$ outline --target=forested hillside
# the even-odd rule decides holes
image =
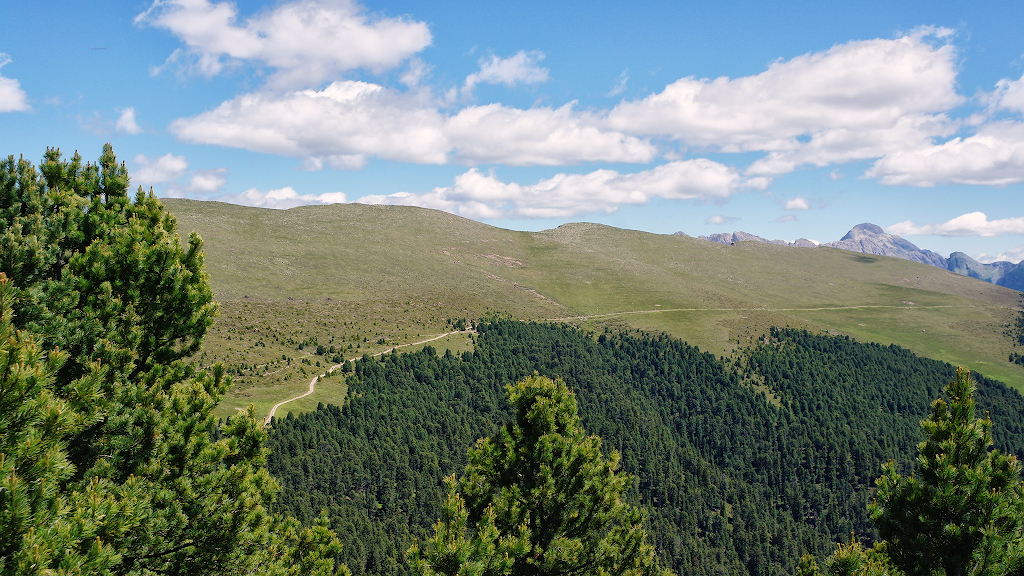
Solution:
[[[468,449],[478,438],[492,434],[512,413],[504,398],[504,386],[533,372],[564,379],[576,393],[585,428],[622,453],[622,467],[636,477],[631,496],[649,511],[649,531],[662,558],[679,574],[775,574],[790,572],[805,551],[824,557],[852,532],[869,539],[875,535],[865,513],[871,490],[884,462],[894,459],[907,469],[922,437],[918,423],[953,374],[952,366],[914,356],[908,350],[779,328],[733,359],[721,359],[669,337],[619,333],[591,334],[566,326],[495,320],[481,324],[474,352],[438,356],[433,349],[357,361],[346,406],[322,406],[315,412],[276,420],[270,437],[270,469],[284,487],[280,506],[308,523],[325,507],[344,546],[341,557],[355,574],[410,574],[403,554],[415,538],[423,538],[439,515],[443,476],[462,471]],[[1018,393],[978,376],[978,409],[991,412],[997,447],[1024,455],[1024,401]]]

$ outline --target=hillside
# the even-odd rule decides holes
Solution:
[[[728,246],[678,235],[660,235],[583,223],[535,233],[504,230],[442,212],[409,207],[348,204],[303,207],[282,211],[168,198],[164,203],[177,216],[182,232],[197,230],[205,240],[206,262],[222,314],[209,336],[203,362],[223,361],[232,366],[238,385],[221,408],[223,415],[254,401],[259,409],[308,386],[308,376],[337,357],[371,353],[447,331],[449,318],[475,318],[488,311],[506,311],[518,319],[560,319],[593,328],[637,329],[674,335],[720,356],[752,341],[774,325],[851,335],[857,340],[899,344],[924,356],[966,366],[1024,390],[1024,369],[1006,361],[1013,344],[1002,333],[1019,301],[1020,293],[919,263],[828,248],[798,248],[751,242]],[[343,392],[343,386],[307,398],[304,410]],[[447,343],[458,350],[470,347],[464,340]],[[309,353],[323,345],[326,358]]]

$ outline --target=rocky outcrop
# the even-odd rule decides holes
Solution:
[[[719,233],[706,236],[698,236],[698,238],[709,241],[729,245],[744,241],[749,241],[765,243],[784,246],[809,247],[818,246],[809,240],[801,238],[793,242],[788,242],[784,240],[771,240],[752,234],[740,231],[736,231],[731,233]],[[686,235],[682,232],[676,232],[677,235]]]
[[[1024,291],[1024,261],[1016,264],[1008,261],[1000,261],[992,263],[981,263],[962,252],[953,252],[947,260],[947,269],[955,273],[979,279],[999,285],[1018,290]]]

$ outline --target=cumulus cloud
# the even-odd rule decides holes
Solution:
[[[786,200],[784,206],[786,210],[809,210],[810,208],[808,201],[801,196],[797,196],[797,197]]]
[[[217,168],[215,169],[206,169],[196,170],[189,180],[187,185],[175,189],[187,193],[191,193],[212,194],[222,189],[226,185],[226,181],[227,168]]]
[[[983,263],[991,263],[1001,261],[1007,261],[1015,263],[1019,263],[1024,260],[1024,246],[1018,246],[994,256],[989,256],[984,253],[978,255],[975,259]]]
[[[161,197],[195,197],[206,198],[222,189],[226,184],[227,168],[203,169],[195,170],[189,173],[188,168],[189,164],[186,157],[168,153],[158,157],[150,157],[140,154],[133,158],[134,167],[131,173],[133,183],[144,187],[161,186]]]
[[[142,128],[137,124],[136,117],[136,113],[134,107],[129,107],[122,110],[120,115],[115,125],[115,128],[118,133],[123,133],[135,135],[142,132]]]
[[[1013,234],[1024,235],[1024,217],[1016,217],[993,220],[989,220],[984,212],[973,212],[959,216],[941,224],[937,223],[918,225],[909,220],[891,225],[886,228],[887,232],[901,236],[916,235],[968,236],[996,237],[1005,234]]]
[[[139,154],[132,160],[136,167],[131,171],[131,177],[134,183],[143,186],[150,186],[175,180],[185,173],[189,165],[185,156],[175,156],[171,152],[159,157],[149,157]]]
[[[198,116],[175,120],[168,129],[179,138],[191,142],[226,146],[306,159],[304,167],[317,170],[325,165],[347,168],[360,168],[371,155],[387,160],[442,165],[453,159],[465,163],[497,162],[515,165],[563,165],[587,161],[648,162],[655,158],[658,150],[649,141],[598,127],[601,119],[590,114],[574,111],[571,103],[560,108],[517,109],[497,104],[466,107],[453,116],[444,115],[424,93],[399,93],[376,84],[357,81],[337,81],[322,90],[302,90],[279,95],[264,92],[242,95]]]
[[[478,83],[501,84],[511,87],[521,83],[526,84],[542,83],[548,80],[549,70],[542,68],[537,64],[546,57],[542,52],[521,50],[516,54],[508,58],[503,58],[493,55],[488,59],[479,59],[480,71],[467,76],[463,90],[464,94],[470,94]]]
[[[27,102],[27,95],[21,88],[18,80],[0,76],[0,112],[28,111],[32,109]],[[0,69],[12,61],[8,54],[0,53]]]
[[[705,224],[716,224],[714,225],[728,224],[740,220],[740,218],[736,217],[720,215],[714,215],[705,220]]]
[[[826,51],[775,62],[760,74],[738,78],[697,79],[692,76],[675,81],[660,92],[639,100],[622,102],[608,113],[609,125],[626,133],[665,136],[687,144],[725,152],[767,151],[770,156],[750,167],[748,173],[782,174],[804,164],[820,165],[882,156],[889,151],[928,141],[931,137],[950,133],[950,122],[942,113],[965,101],[956,91],[956,52],[950,43],[935,43],[936,38],[949,35],[947,30],[923,29],[900,38],[856,41],[838,45]]]
[[[212,110],[193,117],[175,120],[168,129],[178,137],[191,142],[241,148],[292,157],[375,156],[391,160],[432,164],[443,164],[451,146],[444,132],[445,117],[412,95],[386,90],[380,85],[357,81],[337,81],[322,90],[301,90],[278,96],[268,93],[246,94],[225,102]]]
[[[706,201],[726,198],[741,190],[751,188],[764,189],[770,182],[763,178],[744,178],[734,168],[705,159],[672,162],[643,172],[623,174],[613,170],[599,170],[585,174],[560,174],[530,185],[501,182],[493,172],[484,173],[474,168],[456,177],[452,186],[437,188],[425,194],[400,193],[386,196],[380,195],[362,197],[356,201],[364,203],[410,205],[440,209],[475,218],[565,218],[593,212],[611,213],[623,205],[641,205],[653,198]]]
[[[155,0],[149,8],[135,18],[135,23],[166,29],[183,41],[186,48],[175,51],[157,71],[169,65],[180,65],[189,73],[211,76],[218,74],[226,67],[246,61],[260,63],[275,69],[269,81],[276,87],[299,87],[316,85],[323,81],[336,78],[345,71],[362,68],[381,70],[395,67],[430,44],[431,34],[426,24],[402,18],[370,17],[356,2],[349,0],[294,0],[241,20],[236,5],[230,2],[212,2],[208,0]]]
[[[247,190],[241,194],[221,197],[219,200],[250,206],[280,209],[285,209],[303,205],[342,203],[346,202],[346,194],[339,192],[334,192],[317,195],[309,194],[300,194],[290,187],[264,191],[254,188]]]
[[[996,83],[996,88],[989,98],[990,102],[995,108],[1011,110],[1017,112],[1024,112],[1024,75],[1020,79],[1016,80],[1003,79]]]

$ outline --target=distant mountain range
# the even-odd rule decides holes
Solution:
[[[979,262],[963,252],[954,252],[947,258],[929,250],[924,250],[897,235],[887,233],[879,226],[867,222],[853,227],[841,240],[819,245],[870,254],[894,257],[930,265],[956,273],[1024,292],[1024,261],[1017,263],[1002,261],[987,264]],[[817,246],[814,242],[801,238],[793,242],[781,240],[770,240],[741,231],[730,233],[721,233],[697,238],[722,244],[732,244],[744,241],[753,241],[785,246],[804,247],[813,247]],[[678,235],[687,235],[682,232],[677,232]]]

